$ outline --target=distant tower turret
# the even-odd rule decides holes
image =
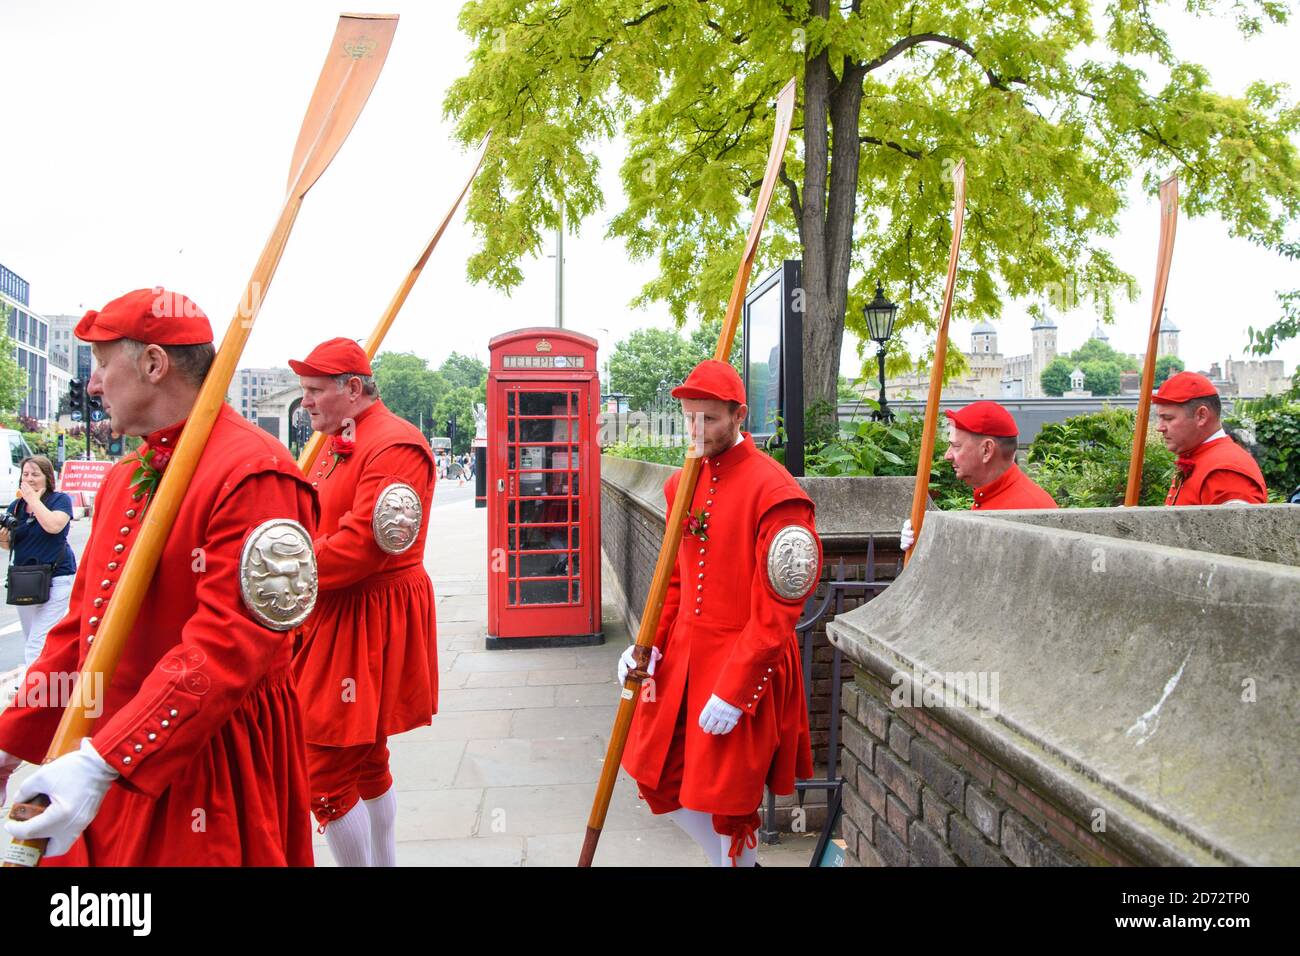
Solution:
[[[1045,315],[1034,322],[1031,329],[1032,349],[1032,362],[1030,372],[1025,381],[1025,397],[1043,397],[1040,379],[1042,373],[1057,355],[1057,324]]]
[[[1162,318],[1159,329],[1157,349],[1157,358],[1163,357],[1167,355],[1178,356],[1178,344],[1179,328],[1168,318],[1168,308],[1164,307]]]
[[[997,337],[996,327],[987,321],[982,321],[973,329],[971,340],[971,353],[975,355],[993,355],[998,354]]]

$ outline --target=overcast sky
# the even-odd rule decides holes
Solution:
[[[0,0],[0,33],[4,51],[0,76],[0,262],[32,283],[32,308],[44,314],[81,313],[133,288],[158,284],[189,294],[210,314],[219,339],[280,208],[294,141],[341,9],[337,1],[110,2],[106,0]],[[468,44],[456,27],[456,1],[388,4],[402,16],[384,72],[348,141],[307,198],[241,366],[283,365],[326,337],[367,335],[464,179],[468,162],[440,117],[444,91],[464,70]],[[1192,369],[1244,353],[1246,325],[1266,325],[1278,316],[1274,290],[1300,286],[1299,269],[1241,240],[1230,240],[1221,221],[1180,220],[1167,302],[1181,333],[1181,354]],[[385,349],[414,351],[438,365],[452,350],[487,357],[487,340],[503,330],[554,323],[555,260],[544,256],[525,265],[525,282],[510,296],[464,278],[474,238],[457,215],[385,343]],[[655,266],[630,263],[621,243],[605,239],[606,224],[622,206],[617,143],[602,151],[607,207],[565,238],[566,325],[599,338],[604,352],[638,326],[671,327],[665,309],[632,310],[628,305]],[[1203,22],[1162,9],[1159,13],[1181,55],[1210,66],[1217,90],[1238,94],[1252,78],[1289,82],[1300,93],[1300,22],[1243,41],[1225,20]],[[1143,286],[1140,301],[1121,307],[1110,341],[1124,351],[1143,351],[1158,225],[1156,207],[1135,189],[1113,252]],[[1014,304],[999,323],[1001,352],[1029,351],[1029,322]],[[1062,350],[1076,348],[1092,330],[1095,314],[1087,308],[1058,318]],[[1300,358],[1300,341],[1275,352],[1291,369]],[[956,344],[969,345],[969,325],[955,325]]]

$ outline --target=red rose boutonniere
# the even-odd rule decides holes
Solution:
[[[333,456],[333,463],[326,477],[331,474],[338,463],[351,456],[355,449],[355,441],[351,441],[335,435],[331,440],[331,453]]]
[[[688,513],[684,523],[686,533],[694,536],[703,542],[707,542],[708,538],[706,533],[707,525],[707,519],[711,516],[701,508],[698,513]]]
[[[1185,477],[1190,475],[1194,468],[1195,460],[1188,457],[1178,457],[1176,460],[1176,466],[1181,475]]]
[[[171,449],[162,449],[148,448],[139,456],[136,469],[130,481],[133,498],[137,500],[144,497],[147,504],[156,490],[172,454]]]

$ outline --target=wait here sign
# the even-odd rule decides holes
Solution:
[[[110,461],[101,461],[69,459],[64,464],[60,477],[60,490],[66,492],[76,492],[97,493],[114,464]]]

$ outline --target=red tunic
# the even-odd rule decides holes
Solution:
[[[290,671],[292,632],[270,630],[251,616],[240,594],[240,566],[242,547],[253,529],[271,518],[291,518],[313,532],[317,505],[284,445],[223,406],[170,534],[155,574],[110,686],[91,742],[120,777],[109,790],[95,819],[69,853],[47,861],[54,865],[312,865],[310,824],[301,808],[309,793],[298,701]],[[112,468],[97,498],[93,527],[75,580],[68,614],[48,635],[42,654],[26,673],[26,690],[0,717],[0,748],[35,763],[43,760],[62,713],[62,706],[40,706],[37,687],[58,687],[58,675],[78,672],[143,520],[142,502],[132,499],[129,483],[137,464],[133,455]],[[146,436],[147,447],[166,449],[175,445],[183,422]]]
[[[1051,496],[1024,473],[1013,462],[1005,473],[987,484],[975,489],[972,510],[1056,509],[1058,505]]]
[[[654,643],[663,651],[651,684],[643,684],[622,762],[629,775],[650,789],[659,786],[681,709],[685,707],[685,762],[679,800],[684,807],[717,815],[751,814],[760,803],[765,783],[777,794],[792,793],[796,779],[812,776],[812,759],[798,641],[794,631],[805,599],[786,600],[775,594],[767,578],[767,553],[774,534],[791,524],[806,527],[816,539],[813,503],[783,467],[756,448],[749,436],[717,457],[704,460],[690,511],[708,511],[706,541],[684,533]],[[698,725],[699,714],[714,693],[743,712],[738,725],[727,735],[706,735]],[[667,480],[663,491],[671,511],[681,471]]]
[[[335,463],[328,445],[309,469],[308,477],[319,489],[321,514],[315,546],[321,590],[316,610],[306,624],[304,643],[293,662],[304,706],[306,738],[311,745],[347,748],[429,724],[437,703],[437,668],[434,593],[423,562],[435,477],[432,452],[420,432],[377,401],[356,417],[354,452]],[[422,503],[422,523],[415,543],[401,554],[387,554],[376,542],[371,526],[376,497],[395,481],[412,486]]]
[[[1254,458],[1229,437],[1225,436],[1204,442],[1185,458],[1179,458],[1180,469],[1176,471],[1165,502],[1167,506],[1202,505],[1214,505],[1236,500],[1252,503],[1267,503],[1267,490],[1265,480]],[[1185,476],[1183,467],[1189,470]]]

